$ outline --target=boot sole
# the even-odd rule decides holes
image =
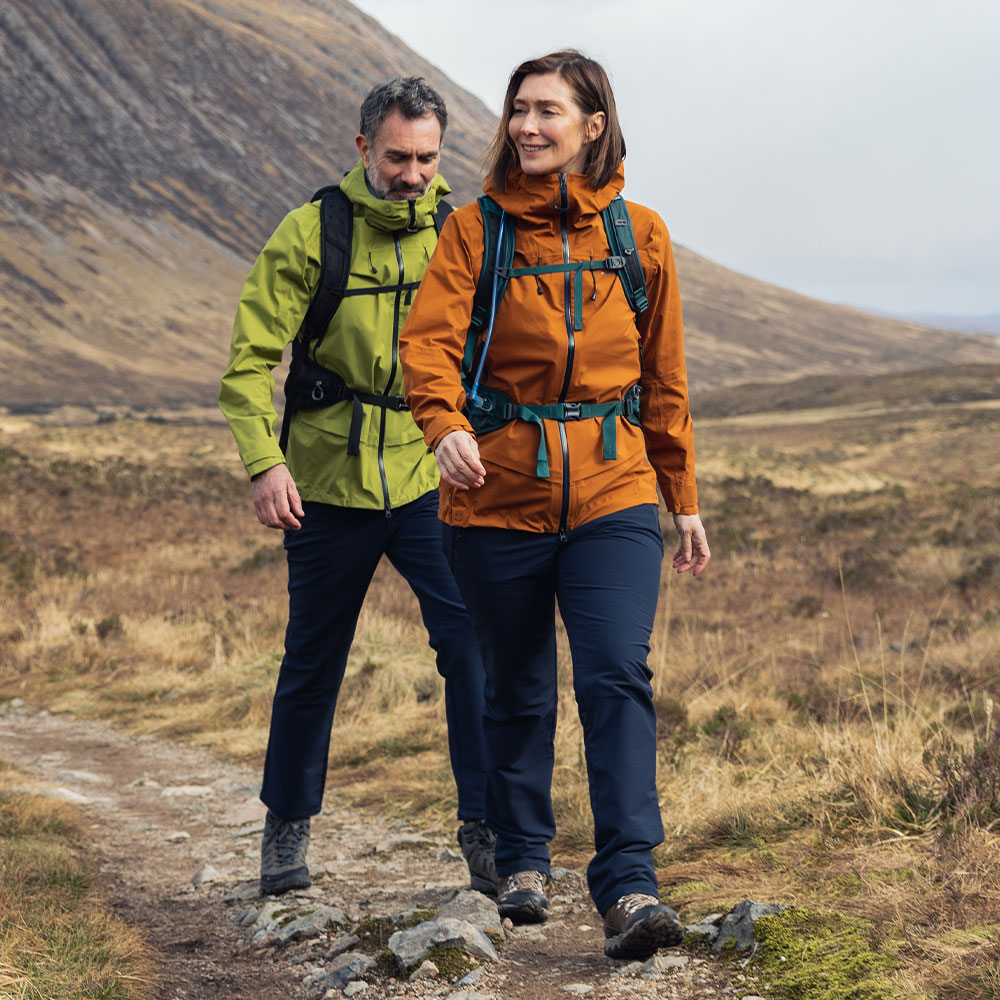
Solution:
[[[678,944],[684,939],[685,927],[669,910],[665,909],[655,911],[636,923],[622,934],[616,934],[605,925],[606,940],[604,944],[604,952],[607,957],[614,959],[644,960],[652,956],[661,947],[670,947]]]
[[[470,886],[472,890],[477,891],[492,898],[497,897],[497,882],[481,876],[470,873]]]
[[[304,889],[310,887],[312,883],[307,867],[300,867],[277,875],[269,876],[262,875],[260,881],[260,895],[278,895],[294,889]]]
[[[542,894],[526,892],[506,893],[498,902],[498,911],[501,918],[510,918],[514,924],[522,924],[529,923],[533,924],[546,922],[548,915],[548,899]]]

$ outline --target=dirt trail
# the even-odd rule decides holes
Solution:
[[[9,759],[43,787],[82,797],[81,806],[91,822],[96,857],[115,911],[144,934],[158,952],[160,980],[152,994],[159,1000],[193,1000],[322,996],[301,984],[308,970],[322,964],[329,941],[323,936],[278,948],[255,946],[234,919],[245,902],[226,901],[225,896],[256,879],[263,808],[257,799],[258,773],[214,759],[207,753],[151,738],[126,735],[107,725],[21,710],[0,715],[0,758]],[[587,995],[597,1000],[613,997],[672,998],[679,1000],[745,996],[751,991],[734,981],[732,966],[678,952],[663,953],[671,966],[638,977],[602,956],[601,921],[586,896],[581,878],[566,876],[553,896],[551,920],[541,928],[515,929],[500,948],[500,963],[486,963],[476,984],[454,987],[437,980],[402,982],[369,977],[367,990],[354,983],[352,991],[370,998],[459,996],[528,1000]],[[367,916],[386,917],[416,906],[437,909],[468,883],[466,868],[456,853],[452,830],[415,831],[383,817],[344,808],[329,794],[323,814],[314,820],[309,862],[318,878],[308,894],[316,904],[335,905],[356,920]],[[207,864],[210,881],[196,888],[192,879]]]

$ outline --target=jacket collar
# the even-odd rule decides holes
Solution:
[[[605,209],[624,186],[624,170],[621,164],[607,185],[597,189],[592,188],[583,174],[566,174],[526,175],[517,166],[508,174],[507,185],[503,191],[497,191],[487,180],[483,190],[506,211],[517,218],[527,220],[544,220],[549,221],[567,211],[570,223],[576,227],[588,224],[591,218]],[[563,188],[562,179],[565,179],[565,192]]]
[[[435,175],[426,193],[413,201],[379,199],[370,191],[366,181],[363,165],[360,161],[345,177],[340,186],[351,202],[361,208],[365,220],[372,228],[386,232],[397,232],[408,228],[418,230],[432,226],[439,201],[451,190],[439,173]]]

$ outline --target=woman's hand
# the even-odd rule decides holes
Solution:
[[[706,567],[710,558],[710,552],[705,531],[699,515],[673,514],[673,521],[681,542],[673,556],[673,567],[679,574],[691,569],[694,576],[698,576]]]
[[[442,438],[435,451],[435,455],[442,479],[449,485],[462,491],[482,486],[485,481],[485,469],[480,461],[478,446],[474,436],[463,430],[456,430]]]

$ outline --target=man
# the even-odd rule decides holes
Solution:
[[[234,326],[230,361],[219,397],[251,481],[254,508],[260,523],[284,531],[289,577],[289,619],[274,700],[261,796],[268,808],[261,855],[261,894],[275,894],[311,884],[306,860],[311,816],[321,810],[333,714],[363,598],[383,553],[414,589],[445,686],[450,756],[458,792],[459,840],[474,888],[495,893],[494,837],[485,824],[485,757],[482,733],[483,668],[475,636],[441,549],[436,464],[403,402],[397,340],[416,284],[421,279],[437,241],[436,216],[448,187],[436,171],[447,115],[443,99],[420,78],[396,79],[373,88],[362,103],[358,163],[339,185],[346,198],[342,229],[351,233],[346,288],[331,318],[310,340],[307,312],[319,286],[333,226],[319,199],[290,212],[266,244],[243,287]],[[272,371],[294,337],[291,384],[286,384],[286,433],[276,440]]]

